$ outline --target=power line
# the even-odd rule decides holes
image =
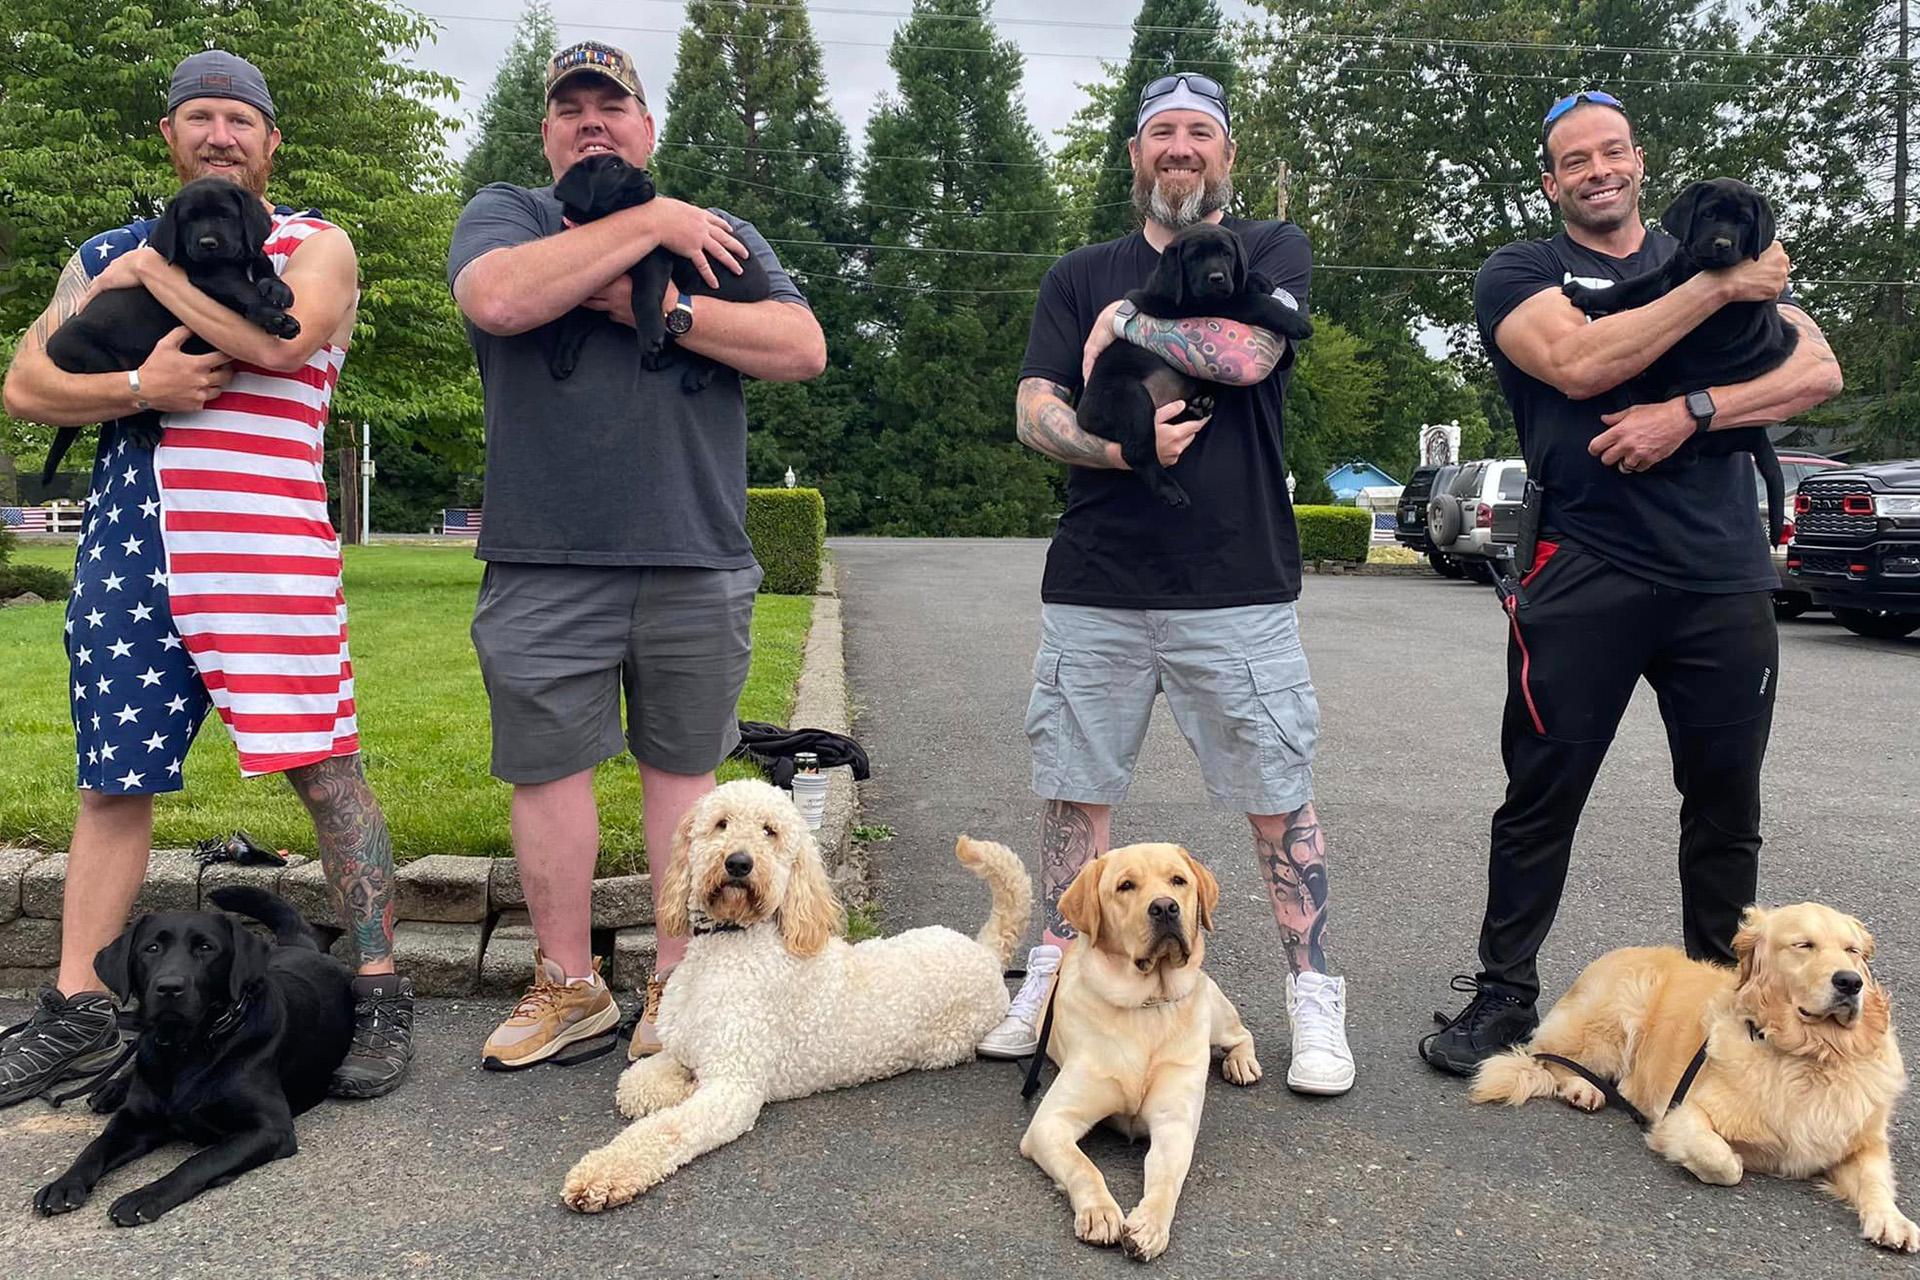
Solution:
[[[963,217],[1064,215],[1079,212],[1075,207],[1063,206],[1014,210],[929,209],[916,206],[876,202],[862,199],[849,201],[843,193],[813,193],[756,181],[716,170],[660,158],[656,155],[654,162],[669,167],[720,178],[733,183],[816,201],[836,204],[851,203],[874,209],[922,214],[930,216],[959,216]],[[1130,200],[1088,204],[1087,209],[1118,207],[1131,204]]]

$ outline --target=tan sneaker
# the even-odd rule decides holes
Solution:
[[[550,1057],[566,1046],[601,1034],[616,1026],[621,1014],[609,988],[599,979],[600,959],[593,959],[593,982],[568,985],[564,971],[535,948],[535,979],[507,1019],[491,1034],[482,1050],[482,1066],[492,1070],[509,1070],[528,1066]]]
[[[655,973],[650,975],[643,993],[643,1006],[628,1048],[628,1060],[633,1063],[644,1057],[660,1053],[664,1047],[655,1029],[658,1016],[660,1000],[666,981]]]

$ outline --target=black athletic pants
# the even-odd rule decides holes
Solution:
[[[1685,950],[1695,958],[1732,963],[1731,939],[1757,888],[1761,768],[1770,729],[1778,672],[1778,640],[1769,593],[1705,594],[1658,586],[1567,545],[1544,542],[1519,595],[1509,598],[1508,693],[1502,729],[1502,751],[1509,781],[1505,801],[1493,818],[1487,911],[1480,936],[1481,981],[1532,1002],[1540,990],[1534,959],[1553,922],[1564,887],[1576,825],[1622,714],[1642,676],[1655,689],[1668,735],[1676,787],[1681,795],[1679,858]]]

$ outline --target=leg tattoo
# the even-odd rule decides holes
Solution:
[[[1256,851],[1292,972],[1326,972],[1323,943],[1327,919],[1328,888],[1325,839],[1311,802],[1287,817],[1283,835],[1278,842],[1270,840],[1255,823]]]
[[[1046,913],[1045,930],[1055,936],[1069,939],[1076,936],[1076,931],[1059,913],[1059,901],[1083,865],[1094,857],[1095,833],[1093,822],[1084,811],[1068,801],[1047,801],[1042,817],[1041,878]]]
[[[386,960],[392,954],[394,870],[391,837],[383,815],[365,779],[359,755],[332,758],[288,773],[289,780],[314,819],[323,865],[336,906],[363,965]]]

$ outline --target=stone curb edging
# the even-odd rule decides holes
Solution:
[[[1312,574],[1323,574],[1337,576],[1362,576],[1437,577],[1426,564],[1375,564],[1359,562],[1331,560],[1303,562],[1303,571]]]
[[[514,859],[432,854],[407,863],[395,871],[395,964],[422,995],[513,994],[527,985],[534,940]],[[286,867],[243,867],[221,862],[204,867],[190,850],[155,850],[135,908],[135,912],[212,909],[208,894],[225,885],[248,884],[279,893],[332,943],[333,953],[352,962],[352,941],[343,933],[318,861],[291,854]],[[0,846],[0,996],[27,995],[57,974],[66,853]],[[849,734],[851,729],[840,605],[832,561],[824,559],[790,724]],[[631,991],[643,984],[656,956],[650,875],[606,877],[593,882],[594,951],[612,960],[604,975],[617,992]],[[851,840],[857,809],[856,789],[849,768],[829,769],[825,819],[815,838],[838,891],[853,906],[868,900],[864,866]]]

